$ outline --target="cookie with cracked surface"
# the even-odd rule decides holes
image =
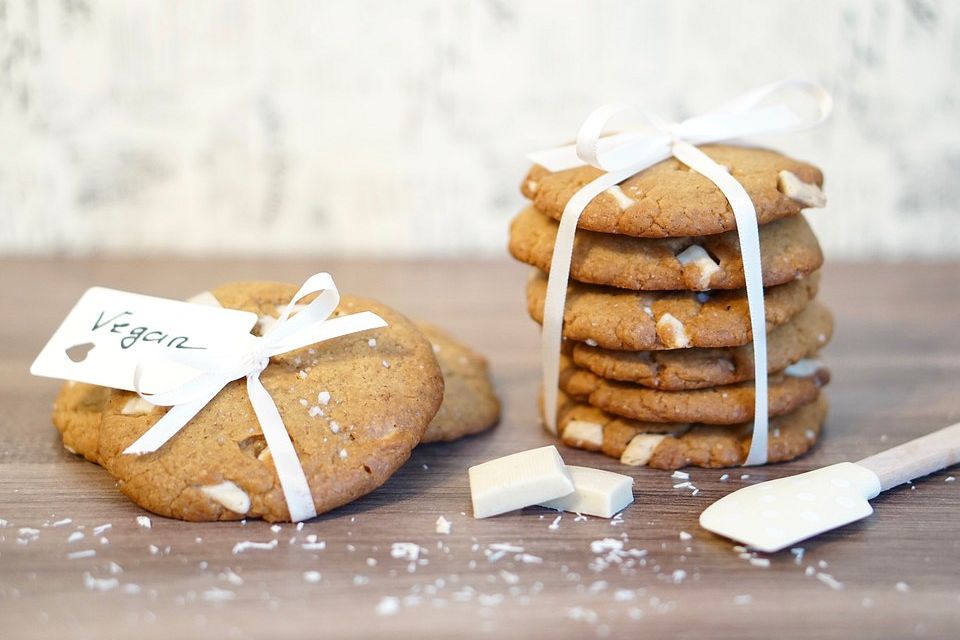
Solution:
[[[429,342],[406,317],[375,301],[344,295],[335,315],[371,310],[388,322],[388,326],[330,340],[271,358],[260,379],[279,409],[308,481],[318,514],[340,506],[376,489],[406,461],[439,408],[443,394],[443,378]],[[119,482],[121,490],[142,507],[161,515],[194,521],[225,520],[259,517],[269,521],[286,521],[290,518],[268,447],[247,395],[245,380],[231,382],[176,435],[158,451],[140,456],[122,455],[122,451],[162,417],[166,408],[151,406],[129,392],[113,391],[104,411],[99,438],[100,461]],[[291,299],[298,287],[279,283],[235,283],[215,289],[212,294],[224,306],[270,316]]]
[[[439,410],[431,422],[422,439],[423,443],[451,441],[487,430],[497,424],[500,414],[500,403],[493,388],[486,359],[442,330],[427,323],[417,322],[417,326],[430,341],[444,377],[444,398]]]
[[[568,446],[602,453],[631,466],[645,466],[666,470],[673,470],[689,466],[712,468],[739,466],[745,461],[752,441],[752,422],[726,426],[699,424],[658,424],[626,419],[561,395],[558,423],[561,441]],[[822,392],[812,402],[802,405],[790,413],[770,419],[768,434],[768,462],[775,463],[795,459],[811,449],[819,437],[828,409],[826,397]]]
[[[110,394],[109,388],[79,382],[67,381],[61,388],[54,402],[52,420],[62,437],[64,448],[70,452],[79,455],[92,462],[98,462],[98,442],[101,416]]]
[[[578,342],[571,345],[570,352],[575,365],[606,379],[635,383],[647,387],[668,391],[695,389],[731,384],[754,379],[753,343],[731,348],[699,348],[651,351],[620,351],[601,348]],[[788,322],[773,329],[767,334],[768,372],[773,373],[792,367],[798,369],[821,348],[828,343],[832,335],[833,319],[826,307],[814,300]]]
[[[734,215],[726,198],[715,184],[674,158],[669,158],[638,173],[594,198],[584,210],[578,222],[578,228],[607,233],[654,238],[711,235],[736,229]],[[821,189],[823,178],[821,171],[812,165],[767,149],[722,145],[703,145],[701,150],[728,170],[741,183],[755,205],[758,222],[762,224],[799,213],[803,208],[826,205]],[[541,166],[534,166],[523,181],[521,191],[540,211],[559,221],[566,204],[579,189],[602,174],[601,170],[587,166],[552,173]]]
[[[662,391],[624,382],[610,381],[577,367],[564,354],[561,358],[560,389],[569,396],[611,413],[635,420],[650,422],[682,423],[689,422],[724,425],[734,424],[753,419],[755,394],[753,381],[718,387],[681,391]],[[820,388],[829,382],[829,371],[819,364],[792,375],[781,373],[768,376],[769,416],[775,416],[786,414],[811,401],[818,395]]]
[[[752,338],[746,292],[742,289],[710,292],[638,292],[570,281],[565,305],[563,335],[567,339],[592,344],[606,349],[634,351],[672,349],[695,347],[731,347],[747,344]],[[766,331],[783,324],[799,313],[818,292],[819,272],[814,272],[809,277],[765,289]],[[547,276],[536,270],[526,288],[528,312],[534,320],[542,323]]]
[[[677,238],[644,238],[577,230],[570,271],[571,278],[582,282],[635,290],[688,290],[735,289],[745,287],[742,258],[736,231],[708,236]],[[823,257],[818,241],[804,217],[798,214],[759,227],[764,287],[782,284],[812,273],[822,265]],[[558,225],[555,220],[528,207],[511,222],[509,249],[514,258],[549,272]]]

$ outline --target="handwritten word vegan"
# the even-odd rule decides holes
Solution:
[[[189,340],[188,336],[172,336],[168,333],[145,326],[131,326],[131,322],[126,321],[133,312],[125,311],[105,319],[105,312],[101,312],[98,319],[94,324],[92,330],[95,332],[103,328],[109,327],[109,332],[125,336],[120,339],[121,348],[128,349],[134,346],[139,342],[146,343],[156,343],[160,346],[179,349],[206,349],[207,347],[188,345]]]

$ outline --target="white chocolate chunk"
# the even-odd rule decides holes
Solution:
[[[682,322],[670,313],[665,313],[659,319],[656,324],[656,331],[658,336],[663,343],[670,348],[685,348],[690,346],[690,338]]]
[[[625,194],[619,186],[615,185],[605,191],[614,198],[622,210],[625,210],[637,202]]]
[[[620,458],[621,463],[632,466],[643,466],[647,464],[652,456],[655,449],[663,440],[666,436],[662,434],[638,434],[629,443]]]
[[[784,374],[793,377],[808,377],[812,376],[823,366],[821,361],[814,359],[802,359],[788,366],[784,370]]]
[[[272,454],[269,448],[270,447],[266,447],[257,455],[257,459],[262,462],[269,464],[272,464]]]
[[[676,256],[681,265],[686,266],[691,264],[695,266],[697,271],[697,280],[690,284],[698,290],[709,290],[712,276],[720,269],[720,265],[716,262],[702,246],[694,244],[690,246],[682,252]]]
[[[233,512],[240,514],[244,514],[249,511],[251,504],[248,494],[231,481],[227,480],[217,484],[200,487],[200,491],[226,508]]]
[[[529,179],[526,183],[526,188],[531,194],[535,194],[539,188],[539,184],[535,181]]]
[[[121,409],[121,414],[130,416],[143,415],[149,414],[155,406],[138,395],[128,400]]]
[[[215,307],[222,307],[222,306],[216,297],[209,291],[203,291],[192,296],[186,300],[186,302]]]
[[[566,496],[574,491],[574,485],[555,446],[551,445],[506,456],[470,467],[468,471],[474,515],[478,519],[492,516]]]
[[[603,437],[603,428],[601,424],[587,421],[573,420],[568,423],[564,428],[561,438],[563,443],[573,447],[579,448],[585,445],[591,445],[598,448],[602,445]]]
[[[542,503],[541,506],[564,511],[607,518],[611,518],[633,502],[633,479],[625,475],[592,468],[576,466],[566,467],[574,484],[574,492],[567,496]]]
[[[801,181],[797,175],[785,170],[778,172],[778,190],[791,199],[795,200],[808,207],[823,207],[827,204],[825,195],[819,186]]]

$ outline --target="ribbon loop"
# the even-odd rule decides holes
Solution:
[[[764,464],[767,460],[768,396],[765,315],[757,217],[754,205],[742,185],[723,167],[696,147],[701,144],[731,140],[753,135],[798,131],[819,125],[832,110],[832,98],[821,86],[803,80],[785,80],[760,87],[703,114],[675,123],[627,104],[615,103],[601,106],[590,114],[579,129],[576,144],[538,151],[527,158],[553,172],[591,165],[606,172],[581,188],[568,201],[561,216],[552,256],[544,305],[541,341],[542,377],[545,422],[549,430],[557,434],[557,407],[560,349],[565,301],[577,223],[587,205],[599,194],[645,168],[673,156],[714,183],[726,197],[734,214],[742,255],[754,351],[755,395],[753,439],[745,464]],[[604,136],[604,130],[614,117],[630,114],[645,124],[650,131],[630,130]],[[782,101],[789,92],[814,101],[816,111],[813,117],[805,117]],[[763,104],[776,98],[779,102]]]
[[[283,310],[278,319],[263,336],[244,335],[239,341],[235,352],[210,353],[206,352],[178,353],[169,360],[195,368],[200,372],[197,376],[176,388],[152,395],[145,395],[140,390],[142,375],[149,365],[145,362],[137,366],[134,376],[134,387],[139,395],[153,404],[172,408],[139,438],[124,450],[123,454],[140,454],[154,452],[175,435],[229,383],[246,377],[248,396],[269,447],[292,521],[301,521],[316,516],[314,504],[307,479],[275,403],[260,380],[260,375],[269,365],[270,357],[310,345],[354,333],[387,326],[384,320],[372,312],[362,312],[329,319],[339,304],[340,296],[332,277],[326,273],[318,273],[309,278]],[[298,301],[315,293],[319,295],[305,307],[298,310]]]

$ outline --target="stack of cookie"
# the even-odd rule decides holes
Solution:
[[[585,209],[578,223],[564,315],[558,431],[566,445],[602,452],[626,464],[671,469],[687,466],[718,467],[740,465],[749,451],[754,414],[753,349],[743,269],[734,215],[725,197],[713,183],[672,158],[648,168],[596,197]],[[742,183],[755,205],[759,224],[767,325],[770,423],[768,459],[772,462],[789,460],[806,452],[816,442],[826,415],[826,402],[820,389],[830,378],[815,356],[831,337],[832,316],[816,298],[823,253],[801,210],[825,205],[821,172],[815,167],[766,149],[711,145],[701,149]],[[526,287],[529,313],[541,323],[549,268],[559,221],[566,203],[578,189],[601,174],[588,166],[553,173],[534,165],[522,185],[522,193],[533,202],[512,221],[509,248],[514,257],[537,268]]]

